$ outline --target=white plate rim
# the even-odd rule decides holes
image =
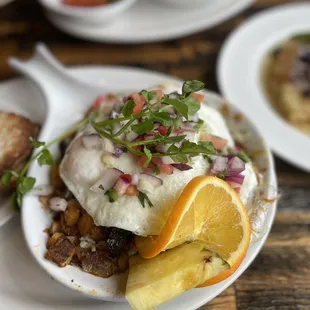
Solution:
[[[125,44],[155,42],[180,38],[212,27],[234,16],[251,5],[255,0],[233,0],[216,15],[202,20],[196,20],[195,23],[185,23],[174,28],[170,27],[164,31],[151,34],[144,33],[138,34],[133,30],[130,36],[123,36],[121,32],[113,31],[106,33],[104,27],[100,31],[100,35],[95,35],[94,30],[99,27],[98,25],[92,26],[80,25],[79,23],[75,23],[71,20],[64,19],[60,16],[49,11],[46,11],[47,18],[59,29],[76,37],[92,41],[112,43],[121,43]],[[140,5],[137,2],[134,6]],[[207,5],[206,8],[201,8],[207,11]]]
[[[263,61],[265,53],[292,34],[307,28],[310,33],[310,19],[306,24],[300,20],[296,23],[287,24],[285,28],[275,27],[270,27],[269,32],[261,26],[270,25],[274,20],[281,21],[290,20],[288,14],[292,16],[305,11],[310,13],[310,4],[302,3],[296,4],[288,4],[277,6],[257,14],[252,17],[233,31],[226,40],[220,53],[217,64],[217,80],[221,94],[233,103],[241,108],[257,127],[260,126],[264,138],[273,151],[282,158],[294,165],[308,172],[310,171],[310,162],[306,155],[310,153],[310,138],[296,129],[288,123],[277,113],[269,106],[271,106],[263,92],[262,86],[260,82],[260,67]],[[264,42],[258,42],[257,47],[251,46],[251,50],[247,54],[253,56],[252,60],[255,64],[252,69],[239,67],[239,82],[251,83],[251,91],[240,84],[236,87],[232,86],[232,77],[228,78],[226,73],[232,69],[233,63],[236,63],[237,50],[241,43],[246,44],[245,39],[250,40],[251,32],[255,28],[259,28],[262,35],[265,34]],[[258,110],[247,108],[248,104],[251,100],[255,100]],[[240,58],[240,62],[246,64],[249,59],[244,52]],[[283,136],[289,143],[282,143]],[[295,143],[291,148],[290,143]],[[265,120],[262,125],[261,119]]]
[[[261,239],[257,241],[258,245],[253,252],[250,257],[247,257],[239,269],[229,278],[223,282],[213,286],[213,292],[206,297],[203,293],[204,289],[200,289],[202,294],[200,294],[199,298],[196,297],[191,303],[191,307],[188,309],[195,309],[201,306],[212,299],[219,294],[235,281],[248,267],[257,255],[261,249],[265,241],[268,236],[270,230],[276,213],[276,203],[268,210],[268,214],[266,218],[266,228],[265,233]],[[72,74],[77,74],[77,76],[80,71],[80,75],[88,69],[96,69],[99,71],[106,72],[110,70],[113,70],[118,73],[126,71],[131,72],[147,74],[155,77],[163,81],[171,81],[176,83],[180,83],[180,80],[164,74],[154,72],[147,70],[127,67],[111,66],[78,66],[71,69]],[[275,174],[273,157],[272,157],[271,153],[264,143],[265,148],[267,152],[267,157],[269,165],[269,169],[267,177],[269,183],[275,187],[277,187],[276,175]],[[35,259],[37,260],[34,249],[30,246],[30,250]],[[206,92],[211,96],[219,96],[212,92]],[[25,223],[23,221],[24,217],[22,211],[22,226],[25,227]],[[170,302],[173,303],[178,303],[178,298]],[[160,309],[168,309],[165,307],[160,307]],[[25,239],[27,239],[27,234],[25,234]],[[30,167],[30,175],[32,169]],[[40,266],[44,268],[45,270],[44,266]]]

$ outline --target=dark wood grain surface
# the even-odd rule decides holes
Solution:
[[[13,55],[24,58],[30,57],[35,41],[45,41],[58,58],[67,65],[84,64],[110,64],[135,66],[168,73],[186,79],[200,79],[204,81],[209,89],[217,91],[218,87],[216,82],[215,69],[218,54],[225,39],[232,30],[250,16],[260,11],[276,5],[302,1],[284,0],[259,0],[250,8],[241,14],[220,25],[209,30],[180,39],[161,43],[133,45],[114,45],[91,43],[73,38],[60,32],[47,21],[40,6],[33,0],[19,0],[0,10],[0,80],[5,80],[14,76],[13,71],[8,68],[6,61],[8,56]],[[285,310],[304,309],[310,309],[310,175],[295,168],[276,157],[277,174],[282,195],[279,205],[277,216],[270,235],[263,249],[251,266],[232,286],[211,302],[201,308],[205,310],[247,310],[266,310],[281,309]]]

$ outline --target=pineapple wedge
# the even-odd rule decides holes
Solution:
[[[130,260],[129,276],[128,277],[126,291],[126,297],[131,306],[135,310],[150,310],[156,308],[161,304],[183,293],[187,290],[194,288],[208,279],[230,268],[224,261],[215,254],[205,249],[203,245],[195,242],[182,245],[162,253],[151,259],[145,259],[138,255],[132,256]]]

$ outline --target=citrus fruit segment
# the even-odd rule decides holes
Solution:
[[[151,259],[145,259],[138,255],[130,257],[130,265],[126,291],[126,297],[132,308],[138,310],[144,310],[153,309],[157,307],[161,304],[181,294],[187,290],[191,289],[222,272],[230,268],[224,261],[215,254],[205,249],[203,245],[195,242],[187,244],[184,244],[162,253]]]
[[[216,253],[232,267],[232,272],[239,266],[243,259],[249,246],[251,231],[251,227],[246,208],[241,201],[237,193],[232,189],[228,183],[216,177],[210,176],[200,176],[195,178],[186,186],[170,214],[166,224],[161,232],[159,236],[141,237],[136,237],[136,247],[142,257],[147,258],[153,258],[161,252],[187,242],[196,240],[203,244],[209,250]]]

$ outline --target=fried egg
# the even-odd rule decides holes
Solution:
[[[143,236],[154,235],[158,235],[161,231],[173,207],[182,191],[185,187],[194,177],[202,175],[207,175],[210,169],[210,164],[202,156],[198,156],[193,159],[192,169],[187,171],[181,171],[174,169],[173,175],[159,175],[164,184],[147,195],[155,207],[147,207],[143,208],[137,196],[120,196],[117,201],[111,203],[106,195],[92,191],[90,187],[98,181],[104,174],[107,169],[111,168],[111,163],[102,162],[102,157],[105,153],[105,149],[99,150],[87,150],[83,145],[81,140],[83,135],[96,132],[89,124],[72,142],[68,148],[60,166],[60,174],[67,187],[73,194],[82,206],[92,217],[96,225],[108,227],[115,227],[131,231],[135,234]],[[233,147],[234,142],[227,127],[226,123],[221,114],[216,110],[203,104],[199,112],[199,117],[204,120],[210,133],[228,140],[228,146]],[[113,160],[113,167],[118,169],[127,174],[143,172],[141,168],[137,163],[137,157],[130,153],[123,153],[120,158]],[[250,196],[250,192],[257,186],[257,182],[252,164],[247,164],[244,172],[245,178],[244,184],[241,189],[241,197],[245,205]]]

